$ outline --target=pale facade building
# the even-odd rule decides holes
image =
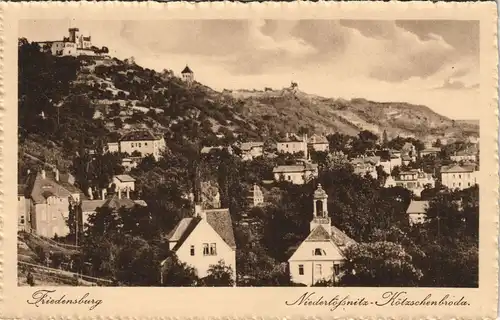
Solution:
[[[111,153],[115,152],[131,154],[139,153],[142,158],[148,155],[152,155],[158,161],[162,156],[162,152],[165,150],[166,146],[165,140],[163,136],[157,136],[148,130],[139,130],[130,132],[121,137],[121,139],[117,142],[111,142],[107,144],[107,151]]]
[[[169,249],[175,253],[180,261],[194,268],[197,272],[198,278],[207,277],[210,266],[215,265],[222,261],[233,270],[233,275],[235,278],[236,270],[236,246],[231,217],[228,209],[213,209],[205,210],[198,203],[195,207],[195,217],[182,219],[172,231],[167,235]]]
[[[295,135],[291,135],[287,133],[285,139],[277,142],[277,151],[280,153],[288,153],[293,154],[302,152],[304,154],[304,158],[307,159],[308,155],[307,135],[304,135],[301,139]]]
[[[194,80],[194,74],[192,70],[186,65],[186,67],[182,70],[181,74],[182,80],[189,84],[191,84]]]
[[[431,174],[426,173],[419,169],[413,170],[400,172],[399,176],[394,178],[390,177],[386,180],[384,187],[388,188],[398,186],[405,188],[413,192],[416,196],[420,196],[422,191],[426,188],[435,188],[435,180]]]
[[[328,152],[329,150],[329,143],[326,137],[321,135],[318,135],[314,134],[308,139],[307,143],[309,148],[315,151],[320,152]]]
[[[291,279],[294,283],[304,284],[308,286],[313,285],[319,281],[333,281],[334,284],[339,281],[343,273],[342,267],[345,261],[344,251],[347,247],[356,243],[343,232],[331,224],[331,219],[328,214],[327,207],[327,202],[328,196],[319,184],[314,194],[313,213],[313,218],[310,224],[310,233],[307,238],[303,241],[288,260]]]
[[[116,190],[129,191],[135,191],[135,182],[136,180],[132,177],[129,175],[124,174],[120,175],[117,175],[113,176],[112,180],[112,184],[114,184],[116,188]]]
[[[286,181],[290,182],[294,184],[304,184],[308,181],[314,178],[317,178],[319,173],[318,166],[317,164],[303,163],[305,164],[293,165],[286,165],[278,166],[273,169],[273,173],[275,181]]]
[[[466,165],[462,166],[456,165],[441,168],[441,184],[451,189],[458,189],[462,190],[473,186],[478,184],[479,171],[476,171],[475,165]]]
[[[410,225],[421,224],[425,222],[426,214],[426,212],[429,207],[429,201],[419,200],[411,200],[411,201],[408,208],[406,212],[408,215],[409,223]]]
[[[261,189],[257,184],[253,184],[253,185],[248,191],[247,200],[249,207],[254,207],[263,205],[264,201],[264,197],[263,193]]]
[[[61,236],[65,236],[70,232],[66,222],[69,216],[69,208],[70,204],[79,202],[81,198],[81,191],[73,185],[74,179],[71,175],[67,174],[61,175],[57,169],[54,171],[43,171],[30,175],[27,180],[26,195],[30,200],[31,230],[38,235],[48,237]]]
[[[95,47],[92,46],[91,36],[86,36],[79,34],[79,28],[68,28],[69,36],[65,37],[61,40],[43,41],[37,42],[43,52],[48,52],[55,56],[96,56],[102,53],[99,51],[95,51]]]
[[[31,220],[30,211],[31,207],[30,203],[30,199],[25,197],[25,191],[26,185],[18,185],[18,192],[17,196],[18,202],[18,231],[27,231],[31,230]]]
[[[245,143],[241,143],[238,147],[241,153],[241,159],[245,161],[252,160],[255,158],[263,156],[264,142],[243,142]]]

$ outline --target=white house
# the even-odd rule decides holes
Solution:
[[[117,175],[113,176],[112,182],[115,186],[117,191],[118,190],[122,190],[127,192],[130,191],[135,191],[135,182],[136,180],[132,177],[129,175],[124,174],[120,175]]]
[[[315,151],[324,152],[328,152],[329,150],[329,143],[325,136],[313,134],[308,140],[307,143],[309,148]]]
[[[310,179],[318,177],[318,165],[316,164],[305,163],[298,165],[288,165],[278,166],[273,169],[273,174],[276,181],[288,181],[294,184],[302,184],[306,183]]]
[[[380,164],[380,157],[378,156],[372,156],[368,157],[360,157],[352,159],[351,162],[350,162],[354,169],[354,173],[363,176],[367,174],[369,174],[373,179],[377,179],[378,177],[377,169],[376,169]]]
[[[263,152],[264,142],[243,142],[245,143],[241,143],[238,147],[241,153],[241,156],[242,160],[246,161],[247,160],[251,160],[257,157],[263,156]]]
[[[435,180],[431,174],[426,173],[419,169],[412,169],[414,170],[400,172],[399,176],[395,178],[389,177],[386,181],[384,187],[387,188],[398,186],[405,188],[413,192],[416,196],[420,196],[422,191],[424,190],[426,186],[433,188],[435,187]]]
[[[337,282],[342,275],[342,266],[345,260],[344,251],[349,245],[355,244],[355,242],[343,232],[331,224],[331,220],[327,211],[327,202],[328,196],[319,184],[314,194],[313,214],[313,218],[310,224],[310,234],[299,246],[293,254],[288,260],[291,280],[296,283],[304,284],[310,286],[321,280],[332,281]]]
[[[134,153],[139,153],[141,158],[152,154],[156,160],[160,159],[162,151],[167,147],[163,136],[157,136],[148,130],[139,130],[137,131],[132,131],[126,134],[117,142],[111,142],[107,144],[107,151],[111,153],[115,152],[126,153],[130,155]]]
[[[211,265],[216,265],[221,259],[227,265],[231,267],[235,277],[236,271],[236,246],[231,217],[228,209],[214,209],[206,210],[202,209],[201,205],[195,205],[195,216],[191,218],[183,218],[177,225],[167,236],[169,245],[169,249],[175,253],[180,261],[189,265],[196,269],[198,277],[202,278],[208,276],[208,270]]]
[[[478,180],[479,172],[475,170],[475,166],[471,165],[463,166],[455,165],[450,166],[441,168],[441,183],[445,186],[451,189],[465,189],[473,186],[478,184]]]
[[[253,207],[262,205],[264,202],[264,197],[263,193],[261,189],[257,184],[252,184],[254,185],[250,188],[249,188],[247,196],[247,200],[249,207]]]
[[[452,155],[450,157],[451,160],[457,162],[463,161],[466,162],[476,162],[477,160],[478,151],[477,147],[474,145],[469,147],[468,146],[465,150],[461,150],[456,152]]]
[[[411,225],[420,224],[424,222],[425,222],[426,212],[429,206],[429,201],[412,200],[410,203],[408,208],[406,212],[408,214],[409,224]]]
[[[307,159],[308,153],[307,137],[305,134],[301,139],[295,135],[291,135],[287,133],[286,138],[282,140],[277,142],[277,151],[280,153],[288,153],[292,154],[301,152],[304,154],[304,158]]]

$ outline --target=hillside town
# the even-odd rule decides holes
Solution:
[[[37,106],[34,113],[26,113],[33,92],[20,90],[19,113],[18,250],[19,284],[153,286],[477,286],[477,252],[479,207],[479,135],[473,134],[461,138],[399,135],[388,128],[375,132],[360,128],[355,136],[332,130],[326,132],[313,126],[263,135],[236,134],[227,130],[213,131],[214,116],[200,117],[204,109],[195,113],[175,107],[202,102],[215,107],[220,102],[204,92],[191,67],[187,65],[178,72],[147,73],[168,84],[167,91],[153,87],[153,98],[143,97],[115,81],[138,83],[137,74],[98,68],[113,63],[128,68],[137,68],[134,62],[117,62],[107,55],[109,49],[93,47],[90,36],[78,35],[78,28],[69,28],[69,36],[59,40],[32,43],[20,41],[19,51],[34,50],[45,59],[49,54],[56,62],[76,64],[87,80],[60,74],[68,88],[44,94],[55,98]],[[80,99],[67,104],[62,90],[68,98],[80,85],[90,88],[100,72],[107,83],[104,92],[96,81],[95,94],[109,95],[118,101],[104,104],[102,96],[90,99],[86,106]],[[74,115],[81,118],[78,128],[72,129]],[[150,107],[139,106],[138,101],[150,102]],[[172,97],[164,98],[172,89],[178,90]]]

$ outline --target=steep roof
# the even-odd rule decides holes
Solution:
[[[186,65],[187,66],[183,69],[181,73],[184,74],[188,73],[192,74],[194,72]]]
[[[414,214],[425,213],[429,205],[429,201],[424,201],[412,200],[410,203],[408,208],[406,212],[408,214]]]
[[[107,200],[83,200],[82,203],[82,212],[95,212],[97,208],[102,207],[106,201]]]
[[[136,131],[132,131],[125,134],[121,137],[120,141],[143,141],[156,140],[160,139],[160,138],[154,135],[151,131],[147,130],[138,130]]]
[[[210,210],[204,210],[205,218],[207,222],[231,248],[235,249],[236,247],[231,217],[228,209],[212,209]],[[167,239],[172,242],[176,242],[173,251],[179,249],[184,242],[195,229],[201,220],[201,218],[196,217],[192,218],[185,218],[181,220],[171,232],[167,235]]]
[[[328,143],[328,141],[326,137],[322,135],[313,134],[308,140],[308,143],[311,144],[323,144]]]
[[[232,220],[228,209],[214,209],[210,210],[205,211],[206,216],[206,220],[231,248],[235,249],[236,247],[233,228],[232,224]]]
[[[71,197],[73,192],[71,192],[66,188],[52,179],[51,180],[50,174],[45,176],[45,178],[43,178],[41,173],[33,173],[27,180],[26,193],[33,201],[36,204],[46,203],[47,197],[52,196],[56,196],[60,198],[66,198]]]
[[[328,232],[321,224],[319,226],[312,230],[308,237],[304,240],[309,242],[314,241],[327,241],[332,240],[335,244],[341,248],[345,247],[348,245],[355,244],[356,242],[335,226],[330,226],[331,230],[331,236]]]
[[[137,204],[132,200],[127,198],[123,198],[119,199],[117,195],[113,195],[113,196],[104,201],[103,207],[107,207],[114,210],[117,210],[123,207],[128,209],[132,208]]]

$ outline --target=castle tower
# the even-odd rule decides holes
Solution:
[[[181,73],[182,77],[182,80],[189,84],[191,84],[194,80],[194,74],[192,70],[186,64],[186,66]]]
[[[70,28],[68,29],[69,33],[69,41],[72,42],[76,42],[77,38],[77,34],[79,31],[79,29],[77,28]]]
[[[314,191],[313,202],[313,218],[310,224],[310,230],[312,231],[320,225],[323,226],[328,233],[331,234],[331,219],[328,215],[327,207],[327,203],[328,195],[319,183],[315,193]]]

